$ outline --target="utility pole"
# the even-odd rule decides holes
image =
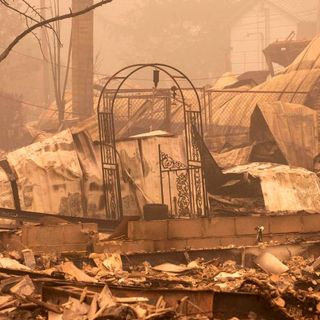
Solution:
[[[269,7],[265,7],[264,10],[265,29],[265,44],[264,42],[265,49],[270,43],[270,9]]]
[[[42,74],[43,80],[43,102],[44,106],[48,107],[49,105],[49,96],[50,88],[49,73],[48,52],[48,46],[46,32],[44,26],[41,30],[41,44],[43,56]],[[46,16],[46,0],[40,0],[40,9],[41,15],[45,20]]]
[[[264,34],[263,45],[261,54],[262,64],[262,69],[265,69],[265,58],[263,52],[263,51],[270,43],[270,8],[265,3],[264,10],[264,19],[265,27]]]
[[[318,11],[316,24],[317,28],[317,34],[319,34],[320,32],[320,0],[318,0]]]
[[[93,114],[93,11],[72,19],[72,109],[74,116],[81,119],[86,118]],[[72,6],[73,12],[79,11],[93,4],[93,0],[72,0]]]

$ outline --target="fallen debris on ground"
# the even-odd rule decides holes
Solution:
[[[118,254],[92,254],[85,259],[70,261],[65,258],[55,259],[49,270],[46,261],[35,256],[36,265],[31,270],[22,263],[26,260],[23,254],[14,254],[20,261],[7,257],[13,253],[6,254],[1,258],[0,289],[0,314],[10,319],[93,319],[210,319],[215,313],[214,308],[209,315],[208,310],[204,310],[190,293],[210,292],[214,295],[220,293],[241,295],[246,294],[258,296],[269,305],[271,311],[281,315],[281,319],[317,319],[320,315],[320,275],[318,271],[319,259],[312,256],[307,259],[300,256],[294,256],[285,261],[281,261],[269,252],[265,252],[255,257],[256,268],[246,268],[238,265],[230,259],[222,263],[215,259],[206,261],[198,259],[186,265],[167,263],[151,266],[147,261],[141,266],[131,266],[129,271],[123,269],[121,258]],[[175,295],[175,299],[170,298],[170,293],[177,290],[184,296]],[[249,310],[246,319],[260,319],[253,317],[254,311]],[[157,295],[154,290],[163,290],[164,294]]]

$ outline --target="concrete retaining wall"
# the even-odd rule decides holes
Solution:
[[[128,227],[128,249],[132,246],[136,249],[138,243],[141,250],[162,250],[190,248],[211,248],[219,246],[239,245],[252,245],[256,243],[256,232],[255,227],[264,225],[264,240],[274,240],[283,241],[294,236],[301,234],[308,237],[320,232],[320,214],[295,214],[297,215],[273,216],[249,216],[227,217],[219,217],[199,219],[182,220],[184,219],[153,221],[130,221]]]
[[[97,232],[97,225],[94,223],[86,223],[82,224],[72,224],[50,225],[47,226],[43,225],[36,226],[30,225],[23,225],[22,230],[21,241],[24,246],[31,249],[36,253],[44,252],[45,253],[52,252],[56,253],[79,252],[86,252],[90,241],[89,231]]]

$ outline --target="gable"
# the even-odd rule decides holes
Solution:
[[[301,21],[303,21],[295,14],[295,10],[290,10],[288,9],[289,3],[289,1],[283,0],[284,1],[272,0],[254,0],[252,1],[248,0],[244,0],[239,2],[239,4],[241,4],[235,14],[231,17],[230,21],[230,25],[232,26],[238,22],[242,17],[254,10],[260,5],[264,3],[269,5],[275,10],[279,12],[279,15],[282,15],[296,22],[297,23]],[[286,7],[285,3],[283,2],[288,2]],[[277,4],[279,3],[281,2],[281,5]],[[296,1],[301,1],[299,0],[293,0]]]

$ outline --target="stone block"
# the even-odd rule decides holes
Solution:
[[[175,219],[173,220],[168,220],[168,239],[182,239],[197,238],[201,238],[203,235],[204,229],[204,221],[207,219],[192,219],[188,220],[184,219]]]
[[[302,216],[303,232],[305,233],[309,233],[320,232],[320,214],[316,213],[318,214],[306,214]]]
[[[257,234],[256,227],[259,226],[264,226],[264,234],[269,234],[270,232],[269,221],[269,217],[253,216],[247,216],[245,217],[235,217],[235,221],[236,233],[238,236],[245,235],[255,235]]]
[[[88,234],[84,233],[83,230],[84,230],[82,225],[80,224],[75,224],[77,225],[71,224],[65,224],[67,225],[58,226],[60,227],[59,229],[63,237],[63,240],[65,244],[75,244],[84,243],[89,240]]]
[[[60,224],[56,225],[50,225],[28,226],[23,226],[22,231],[21,240],[25,247],[32,249],[36,252],[55,252],[59,253],[63,252],[80,251],[86,251],[88,244],[90,240],[89,235],[83,232],[83,225],[79,224]],[[88,229],[97,229],[97,227],[90,224]]]
[[[203,232],[202,236],[205,237],[217,237],[230,236],[234,236],[236,235],[235,224],[235,219],[232,217],[215,217],[213,218],[207,219],[203,219]]]
[[[160,220],[146,221],[143,220],[139,221],[129,221],[128,226],[128,238],[131,240],[163,240],[167,239],[168,229],[168,224],[167,220]]]
[[[286,215],[284,216],[271,216],[269,217],[270,227],[270,233],[273,234],[277,234],[296,233],[302,233],[303,231],[303,227],[302,216],[300,215]]]

